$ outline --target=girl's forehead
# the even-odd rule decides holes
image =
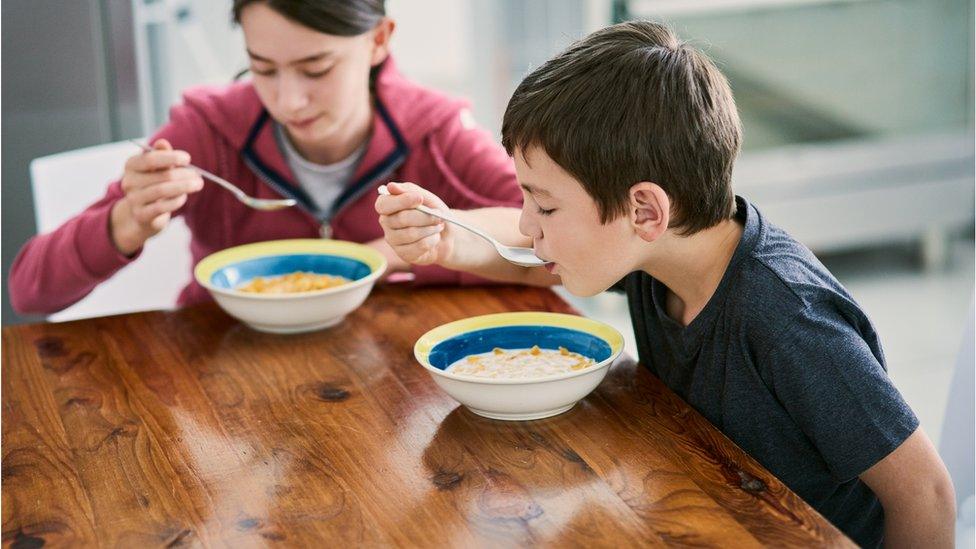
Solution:
[[[290,38],[283,41],[280,36],[276,38],[252,37],[245,34],[245,41],[247,52],[252,59],[277,63],[283,65],[307,63],[332,60],[346,55],[351,45],[348,37],[337,37],[320,33],[309,39]]]
[[[309,49],[320,49],[341,50],[354,42],[355,36],[340,36],[325,33],[290,19],[264,4],[254,4],[245,8],[241,15],[240,24],[248,48],[258,55],[265,56],[274,52],[287,53],[304,57]]]

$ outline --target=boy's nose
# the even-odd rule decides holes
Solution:
[[[539,226],[532,218],[532,215],[527,213],[524,206],[520,214],[518,227],[521,234],[528,237],[532,238],[534,242],[541,239],[543,235]]]

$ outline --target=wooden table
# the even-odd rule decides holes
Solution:
[[[293,337],[254,333],[211,305],[56,324],[3,327],[2,495],[3,543],[19,548],[43,544],[130,547],[190,545],[243,547],[281,543],[291,545],[509,546],[530,544],[586,546],[663,545],[852,545],[848,539],[629,357],[618,360],[598,389],[565,415],[533,422],[498,422],[474,416],[440,391],[412,355],[413,342],[431,327],[466,316],[510,310],[573,311],[550,290],[511,287],[415,290],[377,287],[365,304],[335,329]]]

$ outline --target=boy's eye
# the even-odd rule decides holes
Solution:
[[[537,210],[540,215],[547,216],[551,215],[555,210],[556,209],[544,209],[540,207],[537,207]]]

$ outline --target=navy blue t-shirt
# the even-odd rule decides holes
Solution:
[[[850,295],[809,250],[767,220],[745,200],[737,196],[737,219],[745,230],[718,288],[699,315],[686,327],[666,315],[666,286],[645,273],[636,271],[624,279],[641,362],[675,392],[853,540],[866,548],[881,544],[884,526],[883,510],[875,494],[857,477],[894,450],[918,427],[918,421],[888,377],[879,338],[868,318]]]

